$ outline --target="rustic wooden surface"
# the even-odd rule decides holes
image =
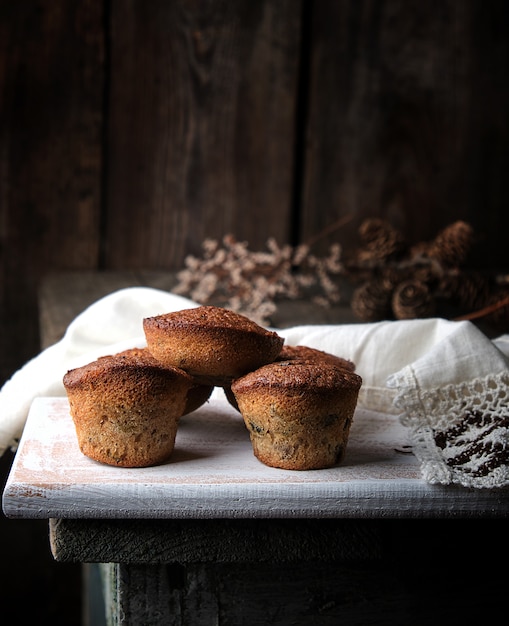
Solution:
[[[496,579],[472,576],[472,572],[489,569],[499,562],[505,521],[491,519],[481,526],[479,520],[457,520],[437,525],[438,520],[342,520],[339,526],[336,520],[279,520],[274,534],[263,520],[243,521],[208,520],[207,527],[198,525],[204,521],[185,522],[156,520],[70,520],[53,520],[50,531],[52,546],[60,562],[43,573],[60,592],[56,597],[50,589],[38,605],[37,615],[44,613],[63,624],[72,623],[79,603],[77,597],[76,570],[62,569],[71,566],[76,558],[93,559],[100,548],[104,557],[127,559],[124,563],[103,566],[111,594],[104,598],[111,617],[129,614],[136,625],[153,610],[143,602],[149,596],[135,592],[144,580],[171,609],[171,625],[217,621],[256,624],[280,623],[356,624],[360,623],[433,625],[439,615],[450,621],[478,616],[479,620],[496,619],[504,593]],[[49,316],[41,318],[43,343],[50,343],[48,332],[59,339],[67,325],[82,308],[116,287],[129,286],[131,277],[119,285],[119,274],[92,276],[86,273],[80,282],[77,274],[58,276],[47,282],[43,308]],[[107,587],[96,591],[92,602],[84,600],[86,625],[101,626],[106,623],[103,608],[97,601]],[[237,545],[244,546],[238,555],[257,559],[241,563],[191,562],[201,553],[206,558],[229,557],[232,537]],[[241,542],[247,538],[258,539],[272,537],[262,548]],[[97,567],[91,562],[84,571],[84,580],[88,584]],[[28,588],[28,580],[10,576],[23,592]],[[23,558],[22,542],[16,543],[16,559]],[[264,562],[270,551],[280,562]],[[154,285],[165,288],[167,275]],[[147,557],[161,564],[140,564]],[[469,547],[465,553],[458,549],[458,543]],[[49,555],[46,533],[41,537]],[[51,324],[51,311],[56,315],[57,324]],[[450,541],[455,536],[455,546],[452,555]],[[285,554],[284,549],[291,544],[293,552]],[[41,520],[29,520],[33,528]],[[293,523],[289,532],[283,525]],[[304,560],[294,561],[300,555]]]
[[[112,68],[109,101],[110,106],[106,239],[103,262],[109,269],[179,267],[187,253],[200,253],[202,241],[207,237],[219,238],[230,232],[261,247],[269,235],[286,242],[292,212],[294,145],[297,81],[300,58],[301,0],[270,0],[203,3],[166,1],[149,2],[112,2],[110,56]]]
[[[441,490],[424,488],[415,456],[397,451],[406,449],[407,433],[395,417],[361,410],[355,416],[344,463],[337,467],[318,471],[298,472],[270,468],[259,462],[253,455],[248,432],[239,413],[228,402],[219,388],[207,403],[180,423],[174,451],[168,463],[149,468],[121,469],[94,462],[80,452],[66,398],[37,399],[33,405],[3,497],[3,509],[11,517],[78,518],[235,518],[378,517],[383,509],[383,516],[442,514],[444,505]],[[466,506],[464,491],[447,490],[446,511],[450,511],[450,501],[455,500],[456,515]],[[475,511],[475,498],[469,498]]]
[[[509,84],[507,78],[509,6],[504,0],[444,0],[439,6],[419,0],[375,2],[320,0],[196,3],[189,0],[116,1],[0,0],[2,68],[0,77],[0,321],[0,376],[1,382],[38,351],[37,290],[41,277],[53,271],[80,269],[174,270],[181,268],[185,254],[199,252],[203,237],[220,237],[230,232],[259,250],[272,235],[282,244],[313,240],[339,219],[352,219],[318,242],[316,250],[336,240],[346,248],[353,245],[360,220],[376,215],[388,218],[414,242],[429,238],[456,218],[472,221],[480,238],[476,261],[486,267],[508,268],[505,239],[508,228],[507,193]]]
[[[79,448],[66,397],[37,399],[32,406],[14,464],[3,494],[3,510],[10,517],[46,518],[205,519],[292,518],[298,520],[309,518],[360,518],[487,517],[507,516],[509,509],[509,490],[472,490],[429,485],[422,480],[418,460],[406,450],[408,433],[396,416],[359,409],[355,413],[344,460],[338,466],[322,470],[297,472],[268,467],[254,458],[248,432],[240,415],[229,403],[221,389],[216,389],[208,402],[180,422],[173,454],[167,463],[149,468],[118,468],[95,462],[82,454]]]
[[[337,219],[352,214],[352,221],[321,243],[326,244],[337,237],[344,243],[354,240],[359,221],[368,215],[384,216],[413,242],[431,239],[441,227],[461,218],[471,222],[480,238],[473,263],[483,267],[507,267],[509,260],[503,240],[509,223],[502,218],[503,204],[498,204],[505,186],[502,162],[507,158],[509,94],[505,79],[509,48],[505,35],[509,22],[509,6],[503,2],[443,0],[438,4],[416,0],[400,0],[385,2],[362,2],[354,1],[311,2],[309,26],[308,119],[303,188],[301,230],[303,238],[321,232]]]
[[[123,564],[102,566],[104,577],[109,580],[108,604],[117,619],[127,619],[128,623],[139,624],[150,614],[158,624],[154,609],[159,607],[159,623],[169,626],[186,626],[190,624],[245,624],[251,626],[285,625],[320,626],[354,625],[401,626],[433,626],[438,623],[458,624],[499,623],[503,615],[503,577],[476,576],[468,558],[460,553],[455,554],[453,569],[437,566],[437,559],[449,553],[451,537],[429,537],[417,526],[414,531],[421,541],[413,547],[411,556],[401,539],[390,558],[385,560],[341,564],[324,562],[312,568],[309,563],[294,563],[289,574],[287,564],[254,563],[247,567],[241,564],[221,563],[204,568],[199,565],[140,566]],[[135,597],[130,592],[134,587],[147,590],[147,595]],[[161,580],[166,582],[165,590],[170,590],[161,603]],[[415,569],[413,559],[426,564],[426,569]],[[493,542],[485,543],[487,554],[492,554]],[[151,598],[150,606],[142,601]]]
[[[88,272],[60,272],[48,275],[41,282],[39,290],[39,315],[42,347],[47,347],[62,338],[67,327],[74,318],[97,300],[115,291],[129,287],[144,286],[171,292],[176,283],[176,272],[158,271],[116,271]],[[270,321],[275,328],[283,328],[312,322],[319,324],[358,323],[347,302],[341,302],[329,307],[322,307],[309,300],[283,300],[277,303],[277,310]]]
[[[398,625],[412,621],[403,593],[394,578],[373,565],[360,562],[347,565],[323,563],[320,569],[310,568],[308,563],[295,563],[289,575],[287,566],[254,563],[249,567],[233,564],[216,564],[206,568],[190,565],[184,571],[177,566],[162,567],[155,565],[147,567],[123,564],[103,566],[103,575],[108,581],[110,590],[106,595],[112,618],[126,624],[157,624],[163,626],[185,626],[189,624],[243,624],[251,626],[265,626],[271,624],[288,624],[332,626],[361,624]],[[146,590],[145,594],[132,594],[134,588]],[[161,588],[171,591],[162,595]]]
[[[78,2],[25,0],[13,3],[9,0],[0,0],[0,47],[1,53],[0,90],[0,287],[0,325],[7,331],[0,333],[0,378],[2,382],[39,349],[37,322],[37,287],[40,276],[50,267],[75,268],[97,266],[100,241],[100,220],[101,175],[103,164],[102,143],[104,70],[103,3],[96,0],[82,0]]]
[[[235,111],[245,120],[250,110],[277,115],[284,136],[290,113],[275,112],[266,98],[281,102],[289,86],[275,87],[280,77],[263,75],[262,67],[290,75],[297,62],[292,149],[291,214],[277,203],[288,191],[286,178],[274,192],[274,203],[267,193],[275,178],[264,168],[248,173],[244,168],[265,148],[252,129],[270,129],[270,120],[234,127],[248,153],[238,159],[243,175],[219,176],[216,188],[207,169],[202,175],[212,194],[225,202],[202,210],[209,227],[236,225],[255,246],[268,235],[284,233],[294,242],[309,240],[339,217],[354,215],[349,223],[321,241],[352,245],[356,225],[364,216],[381,215],[404,227],[412,240],[426,238],[455,218],[474,222],[483,249],[476,259],[489,268],[508,269],[506,238],[508,227],[507,196],[509,83],[507,79],[509,6],[505,0],[449,0],[439,3],[410,1],[305,0],[301,3],[260,3],[268,13],[254,22],[260,37],[250,59],[263,62],[258,73],[246,66],[254,80],[239,93]],[[185,150],[174,177],[189,180],[188,201],[194,191],[203,198],[200,170],[191,177],[188,163],[207,165],[211,139],[222,137],[215,154],[220,164],[236,166],[225,118],[218,110],[225,89],[223,65],[232,66],[219,42],[197,36],[185,58],[181,45],[172,53],[143,1],[101,0],[0,0],[0,328],[0,384],[40,349],[37,293],[41,277],[54,271],[108,269],[108,264],[129,256],[111,229],[113,224],[133,235],[130,228],[121,225],[131,219],[141,228],[132,269],[178,270],[178,257],[198,242],[193,231],[200,208],[194,203],[192,223],[182,212],[176,216],[164,214],[165,193],[181,187],[170,178],[164,163],[170,128]],[[60,588],[58,577],[44,569],[29,589],[24,570],[15,576],[12,567],[3,588],[11,599],[23,588],[21,601],[6,603],[4,617],[14,623],[20,603],[30,612],[25,596],[40,597],[33,621],[39,619],[50,588]],[[30,558],[47,550],[29,530],[38,524],[2,520],[3,545],[14,547],[9,563]],[[299,15],[299,58],[282,59],[295,43],[291,19],[279,51],[281,22],[270,32],[276,13],[295,8]],[[218,33],[213,17],[258,11],[246,3],[216,3],[195,32]],[[126,204],[113,206],[110,168],[122,147],[144,153],[121,157],[130,194],[124,193],[119,170],[114,170],[115,189]],[[173,9],[196,16],[203,10],[191,0],[152,0],[151,8],[158,17]],[[147,112],[164,123],[164,111],[175,110],[186,99],[192,106],[193,119],[185,117],[176,128],[169,120],[159,136]],[[244,198],[267,199],[272,209],[263,209],[266,222],[230,200]],[[145,80],[135,92],[112,79],[129,67]],[[281,173],[287,146],[273,148],[266,160]],[[50,623],[74,623],[63,613],[61,600],[52,604]],[[208,70],[209,90],[197,81],[185,92],[195,68]],[[194,133],[198,123],[210,136],[183,144],[183,127]],[[464,615],[486,621],[487,607],[472,606],[472,593]],[[194,42],[216,55],[195,64]],[[429,607],[428,623],[434,623],[436,612],[428,597],[413,608]],[[247,55],[254,39],[247,34],[245,46],[232,36],[229,40]],[[164,262],[175,259],[175,267],[147,267],[148,261]],[[8,474],[12,456],[2,458],[2,480]],[[122,109],[121,94],[129,98],[131,113]],[[117,34],[123,18],[134,29]],[[138,61],[131,59],[134,44],[144,55]],[[493,587],[482,589],[496,607]],[[181,198],[171,198],[171,206],[183,207]],[[429,553],[436,553],[436,542],[429,541]],[[268,50],[275,56],[273,66],[267,59]],[[168,224],[185,228],[171,233]],[[462,589],[469,589],[470,579],[463,579]],[[477,568],[486,569],[480,555]],[[158,237],[150,242],[146,230]],[[131,132],[139,144],[126,138]],[[58,597],[73,596],[73,589]]]
[[[287,519],[267,519],[149,520],[95,519],[84,521],[81,519],[50,519],[51,554],[60,562],[119,562],[132,564],[197,563],[295,563],[301,561],[338,561],[348,562],[382,558],[380,528],[370,520],[345,520],[303,519],[298,521]],[[91,535],[101,540],[91,542]]]

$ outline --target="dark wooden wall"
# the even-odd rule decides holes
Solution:
[[[427,239],[456,219],[470,220],[479,236],[477,264],[498,268],[507,265],[508,193],[505,174],[509,164],[509,4],[503,0],[194,0],[0,0],[0,381],[38,351],[36,296],[39,279],[48,272],[72,269],[179,269],[187,253],[200,253],[202,239],[231,233],[260,250],[271,235],[281,243],[310,240],[347,215],[349,222],[318,242],[323,250],[334,240],[351,247],[363,217],[384,216],[414,241]]]
[[[0,0],[0,384],[38,350],[37,289],[42,276],[57,270],[180,269],[186,254],[200,252],[202,239],[231,233],[260,250],[271,235],[281,243],[307,241],[326,232],[329,226],[348,216],[348,223],[319,240],[319,250],[338,240],[345,248],[353,245],[359,224],[365,217],[384,216],[414,241],[429,239],[441,228],[460,218],[472,223],[480,239],[476,262],[482,268],[507,268],[509,137],[509,2],[499,0]],[[54,600],[55,576],[44,569],[31,586]],[[13,541],[14,559],[34,555],[30,540]],[[52,613],[53,623],[70,623],[60,603]],[[26,591],[23,567],[9,586]]]

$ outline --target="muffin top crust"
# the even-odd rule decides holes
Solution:
[[[233,382],[231,388],[234,393],[240,393],[260,388],[289,389],[309,388],[325,391],[340,388],[360,389],[362,382],[361,377],[352,371],[344,367],[339,367],[330,363],[301,359],[290,359],[285,361],[277,361],[261,367],[239,378]]]

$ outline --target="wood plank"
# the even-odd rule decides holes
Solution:
[[[64,0],[12,2],[0,0],[0,64],[0,246],[0,325],[9,331],[0,333],[0,380],[5,378],[38,351],[37,304],[37,281],[51,267],[71,268],[96,268],[98,260],[99,240],[99,209],[101,190],[101,149],[103,77],[103,6],[96,0],[82,0],[70,3]]]
[[[99,239],[99,208],[101,192],[101,146],[103,94],[103,0],[26,0],[20,1],[0,0],[0,385],[40,349],[38,319],[37,287],[40,277],[53,268],[95,268],[98,261]],[[3,623],[50,623],[56,626],[81,623],[81,568],[75,564],[55,565],[49,550],[47,522],[12,523],[2,515],[0,521],[3,562],[9,563],[8,574],[2,576],[2,595],[10,601],[2,604]],[[0,477],[3,488],[12,460],[10,450],[1,458]]]
[[[509,26],[509,5],[502,0],[492,2],[443,0],[439,5],[418,0],[378,2],[312,2],[310,70],[309,75],[309,118],[302,213],[302,238],[312,237],[346,214],[354,219],[322,242],[339,241],[349,250],[357,241],[357,228],[365,217],[385,217],[414,243],[434,237],[440,229],[460,218],[472,223],[480,239],[471,263],[478,267],[507,267],[509,262],[504,243],[509,225],[509,214],[505,208],[509,200],[506,178],[509,138],[507,115],[509,104],[509,84],[505,78],[509,54],[509,42],[505,34]]]
[[[206,569],[195,566],[187,568],[188,580],[193,580],[194,586],[187,581],[174,591],[170,599],[174,615],[182,614],[182,619],[177,618],[170,624],[181,626],[189,621],[202,624],[247,624],[260,626],[270,624],[289,625],[351,626],[362,624],[375,624],[385,626],[413,622],[406,618],[401,588],[397,586],[393,572],[376,562],[341,563],[324,561],[319,563],[307,562],[297,562],[290,568],[276,564],[269,565],[253,563],[244,565],[217,564]]]
[[[99,519],[50,519],[50,539],[53,556],[59,561],[143,563],[149,564],[174,563],[231,563],[254,562],[271,564],[304,561],[357,561],[381,558],[380,533],[378,520],[290,519],[213,519],[199,520]],[[101,541],[90,542],[90,536],[98,537]]]
[[[154,467],[130,469],[113,467],[94,462],[80,452],[73,423],[70,418],[67,398],[37,398],[33,404],[3,497],[3,508],[7,516],[25,518],[82,518],[207,519],[282,518],[295,519],[318,518],[485,517],[507,516],[509,504],[509,491],[472,490],[431,485],[422,480],[419,464],[415,456],[404,452],[408,435],[397,416],[369,411],[358,407],[354,418],[345,458],[339,466],[321,470],[298,472],[267,467],[254,458],[248,432],[239,413],[227,402],[221,389],[216,389],[207,403],[181,421],[173,454],[168,463]]]
[[[141,271],[59,272],[47,275],[41,282],[39,290],[39,307],[41,342],[42,347],[47,347],[61,339],[68,325],[87,307],[103,297],[117,290],[137,286],[145,286],[170,292],[177,281],[175,271]],[[271,320],[273,327],[285,328],[312,322],[316,324],[358,323],[348,304],[342,302],[329,307],[321,307],[309,300],[283,300],[277,303],[277,309]]]
[[[108,162],[105,269],[148,268],[180,269],[187,253],[200,254],[202,241],[207,237],[220,238],[231,232],[240,240],[248,240],[255,249],[262,248],[270,235],[283,244],[288,238],[293,188],[293,153],[297,78],[299,58],[301,0],[218,2],[199,3],[183,0],[124,1],[114,0],[111,4],[111,75]]]
[[[395,578],[378,564],[343,564],[322,562],[315,568],[312,563],[295,563],[290,572],[283,566],[250,563],[240,565],[190,566],[184,569],[178,566],[160,567],[142,567],[134,565],[109,565],[101,571],[108,582],[108,597],[112,623],[145,624],[163,624],[167,626],[218,624],[245,624],[256,625],[277,624],[281,626],[316,624],[324,626],[367,624],[392,625],[408,623],[402,591],[395,584]]]
[[[45,348],[61,339],[70,323],[89,306],[101,298],[120,289],[141,285],[140,279],[135,272],[58,272],[60,273],[46,275],[39,285],[39,318],[41,341],[41,347]]]
[[[376,524],[391,540],[384,543],[382,555],[369,558],[336,560],[333,550],[330,557],[316,561],[268,562],[256,560],[249,562],[181,563],[175,558],[164,567],[122,563],[100,564],[101,572],[105,585],[106,605],[115,617],[133,615],[133,608],[145,609],[145,613],[137,611],[135,624],[149,623],[150,608],[145,605],[147,583],[154,590],[166,589],[166,605],[170,607],[171,617],[164,620],[166,626],[219,623],[242,624],[319,624],[325,626],[371,624],[392,626],[407,624],[434,626],[438,616],[449,623],[471,623],[473,617],[479,623],[498,623],[505,608],[505,578],[501,576],[473,576],[473,572],[496,571],[502,554],[506,557],[507,549],[503,541],[506,520],[464,522],[441,520],[408,521],[385,520]],[[479,538],[479,549],[457,550],[451,567],[436,567],[449,553],[452,538]],[[341,520],[329,525],[320,520],[315,527],[325,547],[328,535],[350,520]],[[85,538],[84,521],[62,519],[59,523],[71,529],[80,523]],[[291,521],[291,529],[298,535],[297,522]],[[89,521],[94,538],[97,525]]]

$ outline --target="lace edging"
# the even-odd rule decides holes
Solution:
[[[399,381],[402,385],[394,401],[395,406],[405,412],[400,417],[401,423],[409,427],[414,453],[420,462],[423,477],[432,484],[458,484],[468,487],[501,487],[509,485],[509,372],[505,371],[495,375],[433,389],[419,389],[411,371],[405,373]]]

